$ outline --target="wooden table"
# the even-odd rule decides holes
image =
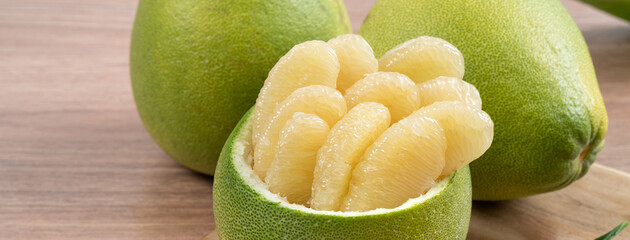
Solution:
[[[214,229],[211,192],[212,178],[194,173],[181,167],[163,153],[144,130],[135,108],[130,87],[128,67],[128,53],[131,29],[137,0],[0,0],[0,239],[198,239]],[[582,30],[592,54],[610,120],[606,146],[596,162],[630,173],[630,123],[630,24],[577,2],[566,0],[565,4]],[[352,0],[346,3],[356,30],[374,1]],[[479,229],[492,227],[481,225],[473,219],[470,238],[480,238]],[[498,207],[476,203],[474,216],[481,219],[486,218],[477,211]],[[537,232],[525,227],[538,225],[525,222],[516,232]],[[539,230],[550,234],[529,236],[556,236],[553,227]],[[508,209],[518,204],[507,202],[498,205]]]

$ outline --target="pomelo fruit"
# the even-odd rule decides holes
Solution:
[[[338,60],[330,58],[325,42],[311,41],[296,45],[274,67],[260,92],[254,109],[245,115],[226,143],[220,158],[214,185],[214,212],[219,236],[226,239],[323,239],[461,239],[465,237],[470,214],[470,182],[467,165],[488,149],[492,141],[493,123],[489,116],[480,109],[480,103],[458,96],[465,92],[478,97],[475,87],[450,80],[447,87],[420,87],[404,74],[393,72],[376,72],[371,63],[376,61],[364,39],[357,35],[344,35],[329,41]],[[427,65],[442,65],[446,62],[458,61],[459,51],[454,47],[443,44],[422,50],[415,49],[416,44],[429,44],[440,39],[420,37],[399,49],[398,57],[409,60],[419,56]],[[433,104],[423,107],[418,96],[420,89],[427,91],[435,89],[441,93],[427,97]],[[451,69],[430,68],[425,71],[438,76],[449,73]],[[355,50],[368,51],[350,58],[342,56]],[[456,54],[430,56],[447,50]],[[416,72],[418,76],[428,76],[422,72]],[[329,81],[344,82],[340,86]],[[349,74],[334,74],[343,71]]]
[[[326,41],[337,36],[351,31],[345,7],[340,0],[308,0],[299,2],[282,0],[256,1],[250,0],[219,1],[215,0],[191,1],[140,0],[134,25],[131,45],[130,62],[131,77],[134,96],[140,116],[150,135],[165,152],[181,164],[199,172],[212,175],[221,149],[227,137],[241,116],[254,104],[257,94],[274,63],[297,43],[317,39]]]
[[[432,80],[423,82],[417,85],[419,95],[421,96],[421,100],[424,105],[428,105],[438,101],[460,101],[479,109],[482,109],[482,102],[478,90],[472,85],[460,79],[452,77],[446,77],[442,76]]]
[[[607,116],[589,53],[581,33],[560,2],[553,0],[421,0],[382,0],[377,2],[358,31],[372,45],[376,57],[381,57],[390,49],[410,39],[423,35],[439,37],[453,44],[462,52],[466,65],[466,70],[463,79],[477,88],[483,101],[483,109],[491,116],[495,123],[494,141],[488,151],[470,165],[473,187],[473,198],[479,200],[502,200],[542,193],[559,189],[568,185],[585,174],[603,145],[607,126]],[[413,73],[417,69],[412,66],[408,69],[396,69],[402,74]]]
[[[362,102],[378,102],[387,106],[390,111],[392,124],[407,116],[414,111],[420,108],[421,104],[421,97],[418,93],[418,89],[413,81],[403,74],[392,72],[374,72],[376,73],[366,74],[365,77],[355,83],[352,87],[347,89],[344,96],[348,104],[348,108],[351,108]]]
[[[217,167],[213,189],[213,205],[215,222],[218,234],[221,239],[465,239],[468,228],[471,210],[471,191],[468,165],[440,181],[421,197],[413,199],[394,209],[380,209],[364,212],[342,212],[314,210],[303,205],[288,203],[286,199],[269,191],[266,186],[252,170],[252,110],[244,116],[226,142]]]

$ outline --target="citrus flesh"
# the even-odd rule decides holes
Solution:
[[[340,63],[340,70],[337,82],[337,88],[343,93],[357,81],[362,78],[366,74],[378,71],[378,63],[369,44],[364,39],[358,35],[352,34],[344,34],[330,40],[328,42],[336,54]]]
[[[465,71],[464,60],[463,56],[457,48],[451,44],[439,38],[431,37],[420,37],[405,42],[395,47],[384,54],[379,58],[379,71],[385,71],[398,72],[406,75],[411,78],[414,82],[419,83],[433,79],[441,76],[454,77],[462,80]]]
[[[412,39],[390,51],[390,56],[378,60],[387,63],[387,67],[410,73],[418,83],[399,72],[371,72],[364,66],[372,64],[347,64],[343,61],[355,61],[361,63],[360,59],[349,58],[351,52],[372,52],[369,46],[359,35],[344,35],[330,41],[335,46],[319,41],[308,42],[295,46],[271,71],[254,109],[253,136],[253,169],[257,176],[267,184],[270,191],[286,198],[289,202],[302,204],[315,210],[334,211],[366,211],[382,208],[395,208],[410,199],[419,197],[431,188],[439,178],[444,178],[477,158],[489,147],[492,140],[493,122],[480,108],[481,104],[474,87],[454,77],[439,77],[443,75],[458,76],[464,72],[461,54],[455,47],[440,39],[428,37]],[[348,75],[341,72],[353,73],[353,84],[342,93],[334,88],[340,82],[348,83]],[[427,94],[426,101],[433,104],[423,107],[420,92],[434,90],[439,93]],[[425,64],[430,68],[415,72],[413,66]],[[371,54],[357,54],[369,59],[365,63],[374,60]],[[331,61],[320,67],[312,66],[322,61]],[[275,167],[272,175],[266,175],[271,165]],[[432,80],[422,79],[434,75],[439,76]],[[327,125],[315,124],[322,119]],[[278,144],[281,134],[284,139],[282,144]],[[320,147],[313,157],[314,147]],[[307,192],[309,179],[311,192]],[[315,134],[303,140],[308,134]],[[316,118],[304,114],[313,114]]]
[[[493,138],[494,126],[492,121],[489,115],[481,110],[462,102],[452,101],[441,101],[436,102],[417,111],[418,114],[436,119],[444,130],[448,145],[446,149],[445,165],[440,175],[445,176],[464,165],[466,165],[478,158],[490,147]]]
[[[266,174],[265,182],[269,185],[269,190],[287,198],[289,202],[305,205],[307,205],[311,197],[311,187],[313,180],[313,174],[316,162],[317,152],[325,142],[330,130],[329,125],[322,119],[316,115],[297,112],[286,123],[280,132],[274,159]]]
[[[269,191],[267,183],[263,182],[252,170],[252,134],[253,110],[249,111],[237,125],[225,145],[217,166],[213,187],[213,208],[217,232],[221,239],[465,239],[468,229],[471,210],[471,193],[469,168],[465,166],[448,176],[438,181],[431,189],[421,196],[410,200],[395,208],[370,210],[365,212],[348,212],[315,210],[300,204],[293,204],[281,195]]]
[[[342,211],[366,211],[377,208],[395,208],[410,199],[418,197],[432,187],[443,169],[446,146],[446,137],[442,128],[436,120],[418,114],[414,114],[396,123],[386,130],[365,152],[360,162],[353,171],[348,193],[343,200]]]
[[[362,79],[355,83],[351,88],[347,89],[344,96],[348,104],[348,108],[351,108],[362,102],[377,102],[385,105],[390,111],[392,123],[397,122],[419,108],[421,105],[421,99],[416,86],[408,77],[403,74],[392,72],[375,72],[367,75]]]
[[[260,132],[254,155],[254,171],[264,180],[267,170],[274,158],[279,134],[281,129],[285,124],[296,112],[313,113],[325,120],[328,125],[333,125],[346,114],[346,104],[343,97],[338,91],[333,88],[319,85],[310,85],[296,90],[276,106],[274,111],[272,117],[268,118],[267,127]]]
[[[256,101],[254,129],[255,133],[254,138],[254,143],[259,142],[262,133],[261,129],[267,129],[270,122],[275,107],[295,90],[299,88],[311,85],[320,85],[335,88],[337,77],[339,73],[339,62],[334,51],[327,43],[320,41],[308,41],[295,46],[285,55],[276,64],[269,73],[260,92]]]
[[[341,199],[347,192],[352,170],[359,160],[369,145],[373,143],[378,136],[390,126],[390,114],[387,108],[381,104],[372,102],[362,103],[351,109],[345,117],[332,128],[326,142],[318,152],[316,167],[314,173],[314,179],[312,187],[312,197],[311,208],[319,210],[339,210],[339,206]]]
[[[478,109],[482,109],[482,102],[478,90],[471,84],[457,78],[441,76],[431,80],[417,84],[418,93],[421,98],[423,105],[429,105],[435,102],[442,101],[457,101],[465,103]]]

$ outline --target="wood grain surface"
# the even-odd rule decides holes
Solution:
[[[135,108],[129,80],[128,53],[131,29],[137,0],[0,0],[0,239],[198,239],[214,230],[212,207],[212,178],[194,173],[181,167],[163,153],[144,130]],[[628,202],[628,182],[621,181],[623,174],[614,170],[595,168],[582,180],[559,192],[499,203],[475,203],[469,238],[474,239],[491,238],[481,234],[510,234],[510,239],[578,238],[589,239],[612,228],[621,219],[630,219],[630,211],[622,206]],[[599,156],[597,162],[621,171],[630,172],[630,106],[630,24],[575,1],[563,1],[583,33],[591,52],[610,119],[606,146]],[[355,31],[374,1],[346,0]],[[625,239],[630,239],[627,229]]]

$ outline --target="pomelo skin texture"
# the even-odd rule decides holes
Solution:
[[[345,7],[341,0],[310,0],[302,1],[274,0],[265,1],[245,0],[220,1],[216,0],[187,0],[179,1],[157,0],[141,0],[138,6],[131,43],[130,66],[133,91],[139,113],[147,130],[160,147],[181,164],[201,173],[213,175],[218,157],[227,137],[242,115],[253,105],[267,75],[279,58],[295,45],[304,41],[317,39],[325,41],[351,31]]]
[[[250,111],[243,117],[226,142],[217,167],[213,189],[213,203],[215,222],[220,239],[464,239],[467,233],[471,210],[471,191],[469,169],[466,165],[438,184],[426,194],[428,199],[393,211],[381,209],[363,213],[348,213],[313,210],[300,205],[281,203],[280,197],[271,198],[267,196],[277,196],[267,190],[251,169],[251,135],[252,115]]]
[[[479,90],[483,103],[483,108],[492,118],[495,124],[494,141],[486,153],[470,165],[473,185],[473,200],[503,200],[547,192],[563,188],[584,175],[594,161],[597,153],[603,146],[608,120],[590,56],[584,40],[579,30],[560,2],[552,0],[382,0],[377,2],[358,31],[372,46],[377,57],[402,42],[424,35],[438,37],[450,42],[463,53],[466,65],[464,80],[472,84]]]

